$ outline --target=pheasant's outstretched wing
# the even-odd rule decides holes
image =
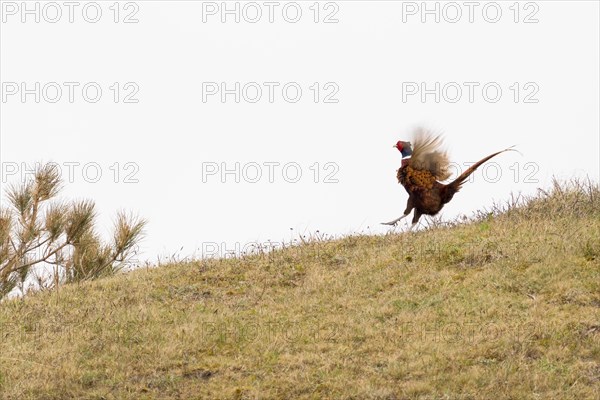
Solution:
[[[420,127],[414,134],[413,145],[413,152],[409,164],[414,170],[423,171],[428,171],[433,177],[439,181],[443,181],[449,178],[451,174],[448,170],[449,168],[449,159],[446,151],[441,149],[443,140],[441,135],[435,135]]]

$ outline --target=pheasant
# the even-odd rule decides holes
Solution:
[[[394,220],[382,224],[395,226],[400,220],[406,217],[415,209],[411,229],[416,225],[423,214],[432,216],[437,214],[445,204],[451,201],[455,193],[459,191],[469,176],[481,165],[497,155],[507,151],[517,151],[510,148],[494,153],[480,160],[470,167],[453,181],[447,184],[440,183],[450,177],[449,166],[449,160],[446,152],[440,149],[443,138],[439,135],[435,136],[424,130],[418,130],[415,136],[413,149],[411,142],[399,141],[393,146],[401,152],[403,158],[401,166],[397,173],[398,182],[402,184],[409,195],[407,206],[402,216]]]

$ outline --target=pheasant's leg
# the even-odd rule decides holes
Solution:
[[[413,209],[414,207],[413,203],[411,198],[409,197],[407,204],[407,208],[405,209],[404,214],[400,217],[392,221],[381,223],[384,225],[388,225],[395,226],[399,221],[408,216]]]
[[[420,218],[422,214],[419,210],[415,210],[415,211],[411,226],[409,230],[410,231],[417,225]]]
[[[408,214],[405,214],[398,218],[389,222],[385,222],[380,224],[387,225],[395,226],[399,221],[408,216]]]

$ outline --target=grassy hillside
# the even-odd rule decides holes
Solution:
[[[312,242],[270,254],[237,259],[190,262],[137,271],[86,284],[63,287],[56,293],[41,293],[0,303],[0,399],[123,399],[244,398],[431,399],[597,399],[600,392],[600,190],[596,184],[576,185],[559,187],[517,206],[483,212],[475,221],[413,233],[348,237],[340,240]]]

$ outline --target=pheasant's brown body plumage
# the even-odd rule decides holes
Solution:
[[[455,193],[459,191],[462,185],[471,174],[482,164],[498,154],[512,149],[506,149],[487,156],[473,165],[452,182],[445,184],[439,182],[449,178],[449,161],[445,151],[440,150],[442,140],[440,136],[434,136],[423,130],[419,130],[415,136],[411,158],[403,158],[401,167],[397,172],[397,178],[409,195],[407,206],[403,216],[395,220],[384,224],[394,225],[401,219],[407,216],[414,208],[413,226],[417,223],[422,215],[436,215],[443,207],[447,203],[452,200]],[[410,146],[408,142],[400,142],[406,144]]]
[[[442,209],[444,205],[451,200],[454,194],[460,187],[445,185],[437,181],[431,172],[427,170],[419,170],[414,168],[409,164],[400,168],[397,173],[398,180],[404,187],[409,195],[409,198],[405,214],[410,213],[414,207],[415,211],[413,223],[417,223],[421,215],[435,215]]]

